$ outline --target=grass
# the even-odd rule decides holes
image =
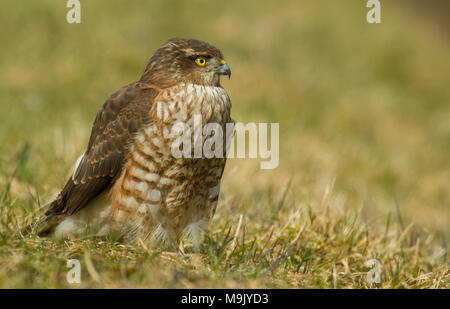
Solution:
[[[448,79],[450,73],[448,32],[433,21],[434,10],[407,3],[382,3],[382,25],[370,25],[365,22],[366,6],[360,1],[252,1],[223,3],[199,0],[187,3],[177,1],[95,2],[82,2],[82,24],[70,25],[65,22],[66,5],[43,0],[24,3],[10,0],[3,2],[0,14],[0,33],[4,47],[0,53],[0,288],[41,287],[260,288],[449,288],[450,191],[448,185],[450,177],[450,113]],[[221,48],[233,72],[233,78],[223,82],[233,102],[232,118],[242,122],[280,122],[280,166],[274,170],[260,170],[258,160],[229,159],[224,176],[218,208],[199,254],[179,255],[150,248],[141,242],[119,243],[114,240],[89,238],[63,241],[22,236],[18,231],[25,225],[38,219],[48,203],[60,190],[76,159],[86,146],[91,124],[100,105],[114,90],[138,78],[152,52],[170,37],[196,37],[213,43]],[[67,284],[67,259],[79,259],[82,267],[81,284]],[[372,269],[365,264],[372,259],[380,261],[381,283],[368,283],[367,273]]]

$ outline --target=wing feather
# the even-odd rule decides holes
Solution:
[[[149,112],[155,98],[159,94],[159,89],[143,83],[137,82],[121,88],[108,99],[98,113],[94,122],[87,149],[73,174],[57,197],[51,204],[42,221],[47,222],[52,218],[56,217],[60,219],[68,215],[72,215],[80,210],[91,200],[113,184],[118,177],[123,167],[126,155],[133,140],[134,134],[142,127],[151,121]]]

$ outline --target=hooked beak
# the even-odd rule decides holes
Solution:
[[[217,73],[221,75],[227,75],[230,80],[231,75],[231,71],[229,67],[225,62],[225,61],[222,60],[222,64],[218,69]]]

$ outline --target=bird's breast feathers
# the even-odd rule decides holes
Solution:
[[[198,85],[192,84],[185,84],[183,83],[162,91],[155,100],[155,103],[151,111],[152,119],[157,122],[173,123],[179,121],[190,124],[193,120],[193,115],[201,115],[204,123],[216,122],[220,124],[229,121],[231,103],[229,97],[224,88],[220,87]]]

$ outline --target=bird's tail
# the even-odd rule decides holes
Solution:
[[[22,229],[21,233],[23,236],[27,236],[36,235],[40,237],[45,237],[50,235],[53,231],[55,227],[60,221],[56,216],[47,216],[46,214],[46,216],[37,222],[28,225]]]

